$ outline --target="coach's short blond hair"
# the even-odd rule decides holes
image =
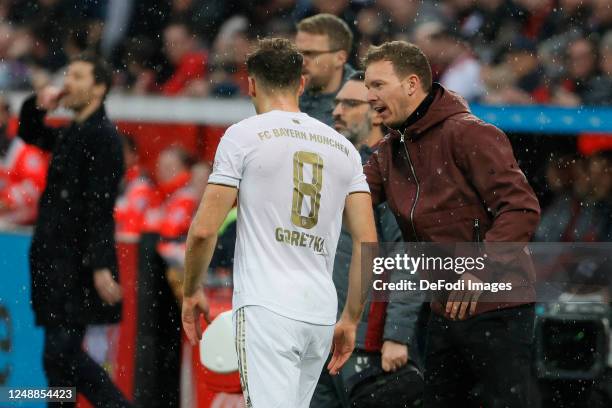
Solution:
[[[351,52],[353,40],[353,34],[346,22],[331,14],[321,13],[301,20],[297,25],[297,30],[310,34],[327,35],[329,39],[329,44],[332,50],[343,50],[349,53]]]
[[[432,73],[429,61],[420,48],[413,44],[403,41],[387,42],[379,46],[370,46],[370,47],[363,61],[363,66],[367,68],[369,64],[379,61],[390,61],[397,76],[401,78],[414,74],[419,77],[424,91],[429,92],[432,86]]]

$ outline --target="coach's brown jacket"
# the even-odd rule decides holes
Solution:
[[[400,130],[392,130],[383,140],[364,168],[375,205],[387,201],[397,219],[406,241],[418,241],[447,243],[468,242],[480,238],[485,242],[529,242],[539,222],[540,207],[537,199],[516,161],[509,141],[504,133],[494,126],[486,123],[471,114],[464,99],[435,83],[431,93]],[[477,308],[477,313],[533,302],[535,297],[533,285],[535,275],[529,256],[513,260],[514,268],[504,268],[504,277],[492,268],[471,272],[485,282],[513,282],[512,301],[504,301],[505,294],[498,292],[492,301],[483,294]],[[443,315],[445,298],[439,296],[432,301],[432,310]],[[434,279],[444,279],[450,276],[441,276]]]

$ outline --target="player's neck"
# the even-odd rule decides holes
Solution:
[[[295,96],[284,96],[278,95],[274,97],[267,98],[258,102],[255,107],[258,114],[263,114],[275,110],[291,112],[300,112],[298,100]]]

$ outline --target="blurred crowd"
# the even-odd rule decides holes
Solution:
[[[539,226],[535,237],[535,241],[552,242],[607,242],[612,241],[612,151],[604,150],[587,157],[574,154],[560,155],[552,155],[550,162],[546,165],[545,175],[547,187],[553,194],[553,198],[550,204],[544,208]]]
[[[115,69],[114,90],[131,94],[147,94],[232,97],[245,95],[247,88],[245,58],[254,40],[265,34],[293,38],[296,23],[305,17],[323,12],[337,15],[349,24],[354,33],[354,44],[350,61],[356,69],[369,45],[395,39],[413,41],[425,51],[432,63],[436,80],[463,95],[468,101],[492,104],[552,104],[566,106],[612,104],[612,3],[608,0],[208,0],[98,0],[0,0],[0,90],[36,89],[50,82],[59,81],[70,57],[86,50],[99,53],[112,62]]]

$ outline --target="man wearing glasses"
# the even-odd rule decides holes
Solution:
[[[354,72],[353,68],[347,63],[353,40],[353,35],[347,24],[342,20],[330,14],[319,14],[304,19],[297,24],[296,46],[304,57],[303,74],[306,80],[306,88],[300,99],[300,110],[330,126],[333,125],[332,112],[334,108],[334,97],[341,87]]]

